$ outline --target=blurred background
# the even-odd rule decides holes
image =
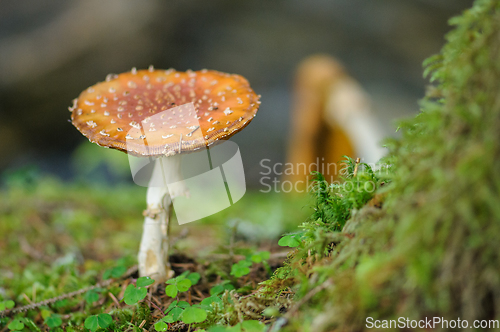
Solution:
[[[297,65],[309,55],[320,53],[335,56],[370,95],[373,110],[385,135],[395,135],[395,119],[410,116],[418,112],[418,100],[423,96],[426,82],[422,77],[422,60],[438,51],[444,42],[443,35],[450,29],[446,21],[471,5],[472,0],[257,0],[253,1],[205,0],[164,1],[160,0],[1,0],[0,9],[0,173],[11,178],[18,172],[52,174],[64,180],[83,178],[87,181],[131,181],[124,154],[92,146],[69,122],[68,106],[87,87],[103,80],[108,73],[120,73],[136,67],[174,68],[178,70],[209,68],[244,75],[256,92],[262,95],[262,106],[252,124],[232,139],[240,146],[249,186],[259,188],[260,159],[270,159],[273,163],[285,161],[293,97],[293,81]]]

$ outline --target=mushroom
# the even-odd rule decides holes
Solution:
[[[92,142],[104,147],[116,149],[137,157],[152,157],[156,160],[153,172],[161,172],[165,184],[160,186],[150,183],[147,192],[147,208],[144,212],[145,220],[138,258],[140,275],[154,277],[156,281],[163,281],[170,276],[168,261],[168,237],[172,208],[172,199],[178,196],[188,196],[188,191],[182,182],[180,154],[207,148],[218,141],[227,139],[246,126],[255,116],[260,104],[259,97],[251,88],[247,80],[241,76],[209,70],[178,72],[172,69],[166,70],[156,70],[151,67],[146,70],[133,70],[117,75],[108,75],[105,81],[96,84],[83,91],[70,108],[72,124]]]

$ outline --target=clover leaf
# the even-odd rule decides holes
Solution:
[[[111,316],[112,315],[107,314],[103,313],[105,314],[101,314],[90,316],[86,319],[84,325],[85,327],[93,332],[101,328],[105,329],[106,328],[111,324],[113,320]]]
[[[254,320],[247,320],[237,324],[233,326],[226,327],[220,326],[216,326],[212,327],[207,331],[210,332],[263,332],[265,329],[265,324],[261,323],[260,321]]]
[[[225,290],[231,290],[235,289],[235,287],[227,281],[224,282],[218,285],[214,286],[210,289],[210,295],[218,295],[225,292]]]
[[[129,305],[133,305],[142,300],[146,297],[147,293],[147,289],[142,287],[140,287],[136,288],[134,285],[130,284],[126,289],[124,295],[124,302]]]
[[[84,297],[85,301],[89,304],[91,304],[99,299],[99,295],[97,291],[94,289],[92,289],[87,292]]]
[[[190,286],[191,288],[192,283],[190,279],[186,279],[184,275],[181,275],[177,277],[168,280],[165,282],[169,285],[165,288],[165,291],[166,295],[172,297],[172,298],[176,297],[179,292],[183,292],[189,290]]]
[[[262,251],[260,252],[255,254],[251,256],[251,261],[255,263],[260,263],[260,262],[268,260],[270,257],[270,252],[268,251]]]
[[[54,328],[62,325],[62,320],[59,314],[52,314],[44,320],[45,324],[49,326],[50,328]]]
[[[127,270],[126,266],[121,265],[107,270],[103,273],[103,279],[106,280],[112,278],[118,278],[122,276],[126,271]]]
[[[10,300],[8,300],[6,301],[0,302],[0,311],[3,311],[7,309],[12,309],[15,305],[14,301]]]
[[[169,306],[165,312],[166,316],[164,317],[154,325],[156,331],[166,331],[168,327],[167,323],[173,323],[182,320],[185,324],[198,323],[205,321],[207,317],[207,311],[201,305],[197,305],[191,306],[185,301],[173,301]]]
[[[12,331],[18,331],[24,329],[25,325],[24,324],[20,318],[13,320],[8,326],[8,328]]]
[[[199,273],[195,272],[194,273],[190,273],[185,277],[190,280],[192,285],[196,285],[199,281],[201,277],[201,275]]]
[[[126,304],[131,305],[135,304],[140,301],[141,301],[145,298],[147,294],[147,290],[145,287],[149,286],[155,282],[155,280],[148,277],[141,277],[137,279],[136,286],[132,285],[133,284],[128,285],[125,291],[123,300],[124,300]]]
[[[213,296],[208,297],[201,301],[201,303],[200,303],[202,307],[209,311],[212,311],[216,304],[217,305],[220,307],[224,306],[223,305],[223,301],[216,295],[211,295]]]
[[[252,263],[246,260],[242,260],[232,265],[231,272],[230,274],[235,276],[236,277],[240,277],[248,274],[250,271],[249,267],[253,264]]]
[[[186,324],[196,323],[200,323],[206,320],[207,316],[207,312],[204,310],[198,307],[192,306],[193,307],[186,308],[183,312],[181,318],[182,322]]]
[[[300,240],[300,236],[296,235],[285,235],[278,241],[278,245],[282,246],[293,247],[291,248],[299,246],[301,244]]]
[[[136,283],[137,287],[145,287],[150,285],[154,283],[156,281],[149,277],[140,277],[137,281]]]
[[[247,332],[260,332],[264,331],[265,326],[266,325],[261,322],[256,320],[246,320],[241,323],[242,331]]]
[[[168,331],[169,326],[168,325],[164,320],[161,320],[154,324],[154,327],[156,331]]]

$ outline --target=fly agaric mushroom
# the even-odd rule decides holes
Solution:
[[[250,123],[257,111],[260,103],[259,98],[251,88],[247,80],[238,75],[206,70],[179,72],[172,69],[166,70],[154,70],[152,66],[147,70],[133,70],[117,75],[108,75],[105,81],[90,87],[81,93],[70,108],[73,125],[92,142],[104,147],[116,149],[137,157],[154,157],[160,161],[160,166],[155,165],[155,171],[159,166],[166,184],[160,187],[152,185],[148,186],[144,228],[138,258],[140,276],[152,276],[158,281],[162,281],[169,277],[168,256],[168,232],[172,207],[172,199],[178,196],[187,195],[187,190],[181,182],[167,188],[166,183],[173,183],[183,179],[180,173],[180,154],[206,148],[220,140],[227,139]]]

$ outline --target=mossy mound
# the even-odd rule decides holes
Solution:
[[[437,84],[422,102],[422,111],[416,118],[401,125],[402,139],[389,142],[391,153],[385,161],[391,164],[390,182],[379,189],[378,199],[383,201],[379,209],[375,203],[354,211],[334,243],[333,251],[318,251],[312,255],[306,244],[297,252],[291,266],[307,266],[306,272],[299,271],[293,278],[303,281],[296,294],[303,298],[301,308],[288,318],[288,331],[358,330],[368,328],[367,317],[382,320],[396,320],[401,317],[417,320],[436,317],[448,320],[467,320],[469,329],[475,320],[500,319],[500,42],[500,2],[493,0],[475,1],[473,8],[449,22],[456,27],[447,36],[447,43],[440,54],[426,61],[427,72]],[[304,250],[308,250],[309,259],[304,259]],[[435,328],[447,328],[442,324],[435,324]],[[335,218],[324,222],[336,223]]]

